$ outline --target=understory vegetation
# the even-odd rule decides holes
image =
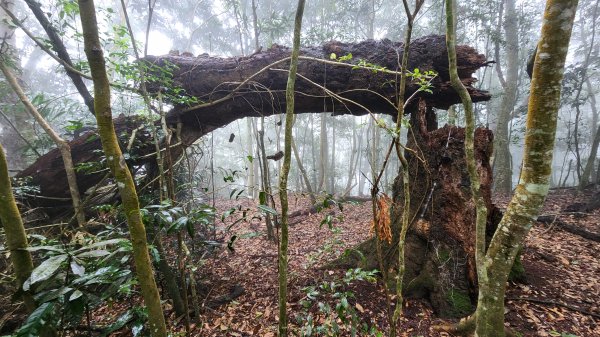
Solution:
[[[407,0],[307,1],[236,0],[196,1],[0,0],[0,238],[0,336],[34,337],[101,336],[353,336],[479,336],[483,337],[532,336],[590,337],[599,335],[600,215],[600,122],[598,112],[600,1],[554,0],[541,1],[489,0],[479,2]]]

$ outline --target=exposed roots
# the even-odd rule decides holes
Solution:
[[[474,313],[468,317],[462,318],[458,323],[444,323],[433,326],[433,329],[439,331],[444,331],[454,335],[468,337],[475,335],[476,321],[476,313]],[[506,337],[516,337],[516,335],[510,327],[505,327],[504,331]]]
[[[443,323],[438,325],[434,325],[433,328],[438,331],[444,331],[450,333],[454,335],[463,336],[473,336],[475,331],[476,323],[476,316],[477,315],[473,314],[469,316],[462,319],[456,323]]]

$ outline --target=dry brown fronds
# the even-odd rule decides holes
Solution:
[[[372,234],[374,232],[381,241],[387,241],[390,245],[392,241],[391,221],[390,214],[390,206],[392,202],[391,198],[385,194],[378,197],[376,206],[377,216],[376,215],[377,224],[376,226],[374,220],[372,223],[371,230]]]

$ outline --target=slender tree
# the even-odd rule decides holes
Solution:
[[[460,80],[458,74],[456,56],[456,32],[455,20],[456,2],[452,0],[446,0],[446,41],[448,52],[450,78],[452,87],[456,90],[460,97],[465,111],[465,155],[470,181],[471,194],[476,206],[475,230],[476,234],[475,245],[475,259],[477,266],[483,265],[485,250],[485,234],[487,215],[487,209],[480,191],[480,178],[478,173],[474,150],[475,117],[473,111],[473,104],[470,96],[467,90]],[[477,268],[480,285],[485,281],[487,277],[482,268]]]
[[[293,137],[292,137],[291,141],[291,145],[294,156],[299,169],[301,174],[301,178],[302,178],[306,187],[312,205],[316,204],[316,199],[314,191],[311,185],[310,180],[300,157]]]
[[[94,115],[94,99],[91,95],[86,86],[81,75],[74,70],[74,66],[66,47],[63,42],[63,39],[47,17],[39,2],[35,0],[24,0],[38,21],[45,31],[51,44],[57,55],[64,63],[63,63],[66,73],[71,79],[74,85],[84,101],[90,112]]]
[[[24,226],[13,195],[4,148],[0,145],[0,220],[3,226],[6,237],[6,243],[14,269],[16,285],[18,289],[22,289],[22,285],[29,277],[33,269],[33,264],[30,252],[27,250],[28,244]],[[32,312],[36,307],[32,294],[29,292],[23,292],[22,298],[28,311]]]
[[[583,67],[584,69],[581,75],[581,83],[578,92],[579,94],[585,82],[592,111],[592,119],[593,123],[591,127],[591,140],[592,144],[587,162],[583,168],[579,183],[579,189],[581,190],[585,189],[590,182],[600,142],[600,136],[597,131],[596,128],[600,129],[600,126],[596,126],[597,117],[598,113],[596,103],[595,94],[592,89],[590,78],[587,74],[588,70],[588,64],[591,63],[593,56],[597,57],[598,49],[594,48],[596,37],[596,22],[599,15],[599,2],[595,2],[593,11],[591,11],[591,16],[592,26],[590,34],[591,36],[589,41],[588,41],[584,27],[583,22],[582,23],[581,34],[583,42],[587,49]],[[577,106],[579,106],[579,100],[577,100]],[[592,55],[593,51],[597,55]]]
[[[403,300],[402,292],[405,267],[405,242],[411,218],[410,209],[410,203],[411,199],[410,190],[410,179],[409,166],[398,136],[394,141],[397,155],[401,164],[402,186],[404,194],[404,203],[402,211],[401,227],[398,242],[398,272],[396,286],[397,301],[393,317],[394,325],[402,314]],[[403,119],[406,105],[405,95],[406,91],[406,80],[408,69],[408,64],[410,45],[414,23],[417,15],[425,0],[416,0],[414,9],[412,12],[407,0],[403,0],[403,4],[408,23],[404,43],[404,48],[402,56],[400,85],[397,106],[397,115],[396,123],[399,135]]]
[[[279,180],[279,191],[282,215],[281,218],[281,237],[279,245],[279,260],[278,264],[279,268],[279,324],[278,331],[280,337],[286,337],[288,333],[287,313],[286,309],[287,299],[287,280],[288,258],[288,196],[287,189],[288,177],[290,169],[292,152],[292,134],[294,118],[294,90],[296,78],[300,45],[300,37],[305,0],[298,0],[298,3],[295,20],[292,55],[291,56],[289,73],[286,90],[286,107],[285,130],[284,158]]]
[[[102,49],[99,37],[95,9],[94,0],[78,0],[83,34],[85,52],[89,63],[94,85],[94,108],[98,127],[98,131],[107,160],[108,165],[117,182],[129,228],[133,249],[134,261],[143,299],[148,310],[150,330],[153,337],[167,337],[167,331],[163,313],[160,302],[160,298],[154,277],[146,240],[146,233],[140,211],[138,198],[133,179],[119,146],[112,120],[112,114],[109,83]]]
[[[518,19],[515,7],[515,0],[505,0],[506,10],[505,14],[504,27],[506,42],[506,78],[505,80],[499,63],[496,64],[497,70],[504,93],[503,94],[497,121],[496,129],[494,133],[494,147],[495,157],[494,164],[495,176],[494,174],[495,184],[494,189],[498,192],[509,195],[512,190],[512,158],[510,153],[509,130],[510,117],[512,113],[516,100],[519,64],[518,52],[519,48],[518,43]],[[496,38],[496,50],[498,50],[500,42]]]
[[[82,205],[70,148],[69,143],[58,135],[46,121],[34,105],[30,102],[17,80],[8,67],[5,60],[0,60],[0,69],[4,75],[12,89],[17,95],[29,113],[42,127],[59,149],[63,160],[75,215],[79,226],[84,226],[86,222],[85,215]]]
[[[474,330],[477,336],[494,337],[504,337],[504,302],[507,279],[515,258],[532,226],[532,223],[537,217],[549,190],[553,153],[560,100],[561,84],[573,24],[578,0],[547,0],[542,30],[534,65],[528,109],[523,163],[519,183],[505,213],[494,235],[484,256],[479,256],[477,262],[479,290],[478,303],[475,313],[449,329],[462,333],[468,333]],[[448,12],[448,31],[453,31],[453,0],[447,0]],[[481,240],[477,243],[478,255],[482,251]],[[453,34],[448,34],[451,40]]]

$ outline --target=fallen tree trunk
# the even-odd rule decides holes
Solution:
[[[600,233],[595,233],[584,229],[579,226],[565,222],[559,219],[559,215],[541,215],[537,218],[537,222],[543,223],[548,226],[551,227],[556,225],[561,229],[572,234],[574,234],[586,239],[597,242],[600,242]]]
[[[595,192],[589,199],[586,203],[578,203],[572,204],[567,206],[564,211],[567,212],[577,212],[590,213],[599,208],[600,208],[600,192]]]
[[[204,104],[194,107],[177,105],[166,115],[169,128],[180,130],[182,144],[171,146],[172,156],[176,157],[188,146],[204,135],[237,119],[253,116],[265,116],[282,113],[285,106],[286,64],[291,49],[274,45],[269,50],[246,57],[220,58],[203,55],[196,57],[172,55],[147,57],[145,61],[160,67],[166,66],[172,70],[157,77],[169,76],[168,81],[171,86],[165,89],[165,83],[151,82],[147,86],[151,93],[164,92],[166,99],[173,99],[183,92],[200,100]],[[302,49],[298,72],[299,76],[296,88],[296,113],[323,113],[363,115],[369,112],[395,115],[396,89],[395,84],[397,74],[392,73],[398,66],[403,44],[387,40],[379,41],[370,40],[355,44],[331,42],[322,46]],[[417,94],[431,107],[444,109],[460,101],[449,83],[447,53],[443,36],[428,36],[411,42],[409,69],[432,70],[439,75],[431,82],[433,94],[422,92]],[[27,197],[27,202],[33,206],[47,207],[51,213],[69,207],[70,202],[64,170],[57,150],[52,150],[16,176],[31,177],[31,183],[40,187],[36,197]],[[105,173],[103,163],[105,159],[95,132],[89,132],[70,142],[74,162],[80,167],[89,167],[77,173],[78,187],[82,193],[100,182]],[[129,163],[133,168],[155,163],[150,129],[140,128],[141,121],[133,117],[120,117],[114,121],[122,150],[129,155]],[[476,80],[472,75],[477,69],[488,64],[484,56],[467,46],[459,46],[457,50],[459,74],[475,102],[489,100],[490,95],[471,86]],[[369,69],[357,68],[347,65],[332,64],[329,60],[333,52],[339,57],[352,54],[351,64],[365,64]],[[406,97],[413,95],[419,86],[411,83],[407,88]],[[406,112],[414,111],[414,105],[410,105]],[[134,145],[127,151],[128,144]]]

